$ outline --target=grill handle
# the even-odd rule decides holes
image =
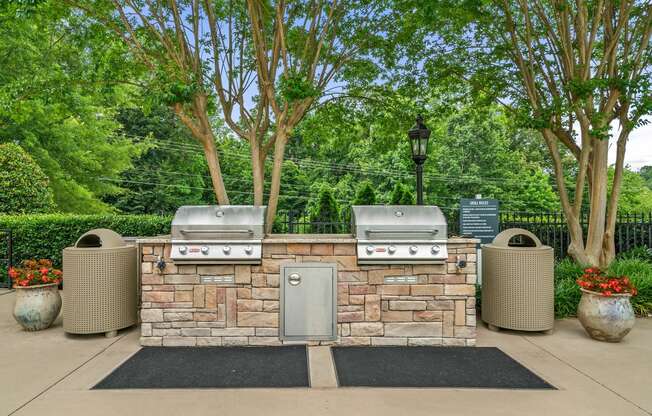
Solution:
[[[196,229],[198,230],[181,229],[180,232],[184,234],[190,234],[194,233],[203,234],[222,233],[250,234],[254,234],[253,230],[249,229],[232,229],[228,230],[212,229]]]
[[[438,234],[439,230],[435,229],[427,230],[414,230],[410,229],[410,230],[395,229],[387,230],[370,229],[365,231],[368,234],[376,233],[383,234],[399,234],[397,233],[403,234],[410,233],[412,234],[417,233],[424,234],[422,233],[433,234]]]

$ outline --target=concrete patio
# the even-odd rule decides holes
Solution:
[[[367,415],[557,415],[652,415],[652,319],[639,319],[632,333],[620,344],[606,344],[590,340],[575,319],[557,321],[555,333],[549,336],[511,332],[493,333],[481,325],[478,329],[478,346],[496,346],[558,388],[554,391],[471,389],[400,389],[336,388],[333,369],[327,347],[310,348],[312,389],[214,389],[180,390],[134,390],[90,391],[91,387],[138,350],[138,330],[121,331],[118,337],[109,339],[100,336],[70,336],[63,333],[60,317],[52,328],[36,333],[23,332],[11,316],[14,293],[0,289],[0,339],[2,343],[0,358],[0,415],[201,415],[205,414],[282,415],[329,415],[334,414]]]

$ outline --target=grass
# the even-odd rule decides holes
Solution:
[[[638,289],[638,295],[632,298],[632,305],[637,315],[646,316],[652,312],[652,262],[649,256],[649,252],[641,249],[635,249],[630,252],[624,253],[612,262],[608,270],[609,275],[618,276],[627,275]],[[577,306],[581,297],[581,293],[575,281],[583,272],[583,267],[569,259],[564,259],[556,264],[555,271],[555,317],[560,318],[576,316]]]

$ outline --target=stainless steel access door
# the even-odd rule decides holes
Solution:
[[[296,341],[317,340],[335,340],[337,333],[336,327],[337,289],[337,265],[333,263],[295,263],[282,265],[281,270],[282,281],[281,285],[280,336],[282,340]]]

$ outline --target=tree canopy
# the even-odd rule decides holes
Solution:
[[[59,210],[86,213],[110,211],[111,207],[100,200],[102,196],[118,191],[116,185],[102,178],[114,178],[131,164],[131,160],[139,151],[132,141],[117,132],[120,126],[115,117],[115,107],[124,97],[124,87],[114,82],[116,76],[129,71],[123,60],[120,46],[106,38],[91,25],[57,2],[22,3],[4,2],[0,6],[0,121],[0,142],[17,143],[30,154],[48,176]]]
[[[48,0],[1,3],[0,17],[0,143],[12,143],[24,150],[46,175],[56,210],[82,213],[107,212],[171,214],[180,204],[267,204],[270,226],[277,210],[302,221],[348,222],[350,204],[414,204],[415,174],[406,133],[420,113],[432,132],[423,174],[426,203],[454,211],[462,198],[478,194],[500,200],[503,211],[563,211],[572,237],[571,254],[584,263],[605,264],[612,258],[615,213],[650,210],[652,168],[642,167],[640,174],[630,170],[623,161],[630,132],[645,123],[652,109],[650,39],[652,7],[648,1],[472,0],[419,1],[415,0],[260,1]],[[617,154],[611,167],[607,156],[610,144]],[[586,230],[580,220],[588,210],[590,221]]]

